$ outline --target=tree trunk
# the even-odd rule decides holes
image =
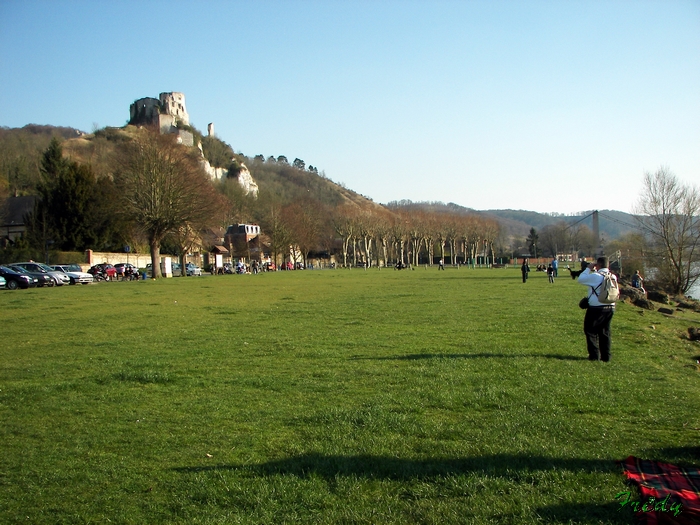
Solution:
[[[363,240],[364,244],[365,254],[365,261],[366,267],[371,267],[371,244],[372,240],[369,236],[364,236]]]
[[[150,247],[152,270],[152,278],[157,279],[162,277],[160,266],[160,243],[159,239],[151,238],[150,241]]]
[[[349,235],[348,237],[343,238],[343,264],[344,268],[348,268],[348,254],[350,239]]]
[[[181,276],[187,276],[186,271],[186,264],[185,260],[186,256],[185,251],[181,250],[178,260],[181,268]]]

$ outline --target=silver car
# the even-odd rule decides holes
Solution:
[[[48,274],[57,286],[70,283],[70,278],[64,273],[53,269],[45,264],[30,261],[26,262],[14,263],[9,266],[14,267],[19,267],[29,272],[40,274],[41,273]]]
[[[54,265],[50,267],[55,271],[61,272],[68,276],[71,285],[80,284],[89,284],[94,282],[94,278],[91,274],[82,271],[82,268],[77,264],[71,264],[69,265]]]

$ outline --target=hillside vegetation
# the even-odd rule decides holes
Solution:
[[[129,126],[122,128],[104,128],[88,134],[69,127],[42,126],[30,124],[22,128],[0,128],[0,186],[4,186],[9,194],[27,195],[36,193],[36,186],[40,179],[39,162],[41,155],[46,149],[52,137],[57,136],[65,140],[64,149],[66,155],[74,160],[89,164],[98,176],[110,174],[112,169],[111,154],[116,144],[133,138],[136,128]],[[275,196],[287,205],[296,199],[312,197],[322,203],[333,206],[350,202],[361,208],[376,209],[379,205],[351,190],[336,184],[317,171],[299,169],[286,162],[278,162],[272,157],[264,158],[235,154],[230,146],[216,137],[204,137],[196,128],[189,126],[197,141],[201,139],[205,156],[213,166],[230,169],[232,159],[239,163],[245,163],[263,192]],[[410,209],[425,211],[448,211],[465,214],[480,213],[498,219],[508,235],[525,237],[531,228],[539,229],[562,220],[572,223],[590,212],[583,212],[576,216],[555,215],[522,210],[488,210],[478,211],[453,203],[431,202],[414,202],[403,200],[388,203],[389,207],[399,204]],[[600,229],[609,239],[618,238],[632,229],[626,225],[635,224],[632,216],[621,211],[603,210],[620,223],[601,216]]]
[[[290,162],[286,157],[246,156],[215,136],[203,136],[194,126],[186,125],[185,130],[193,134],[195,145],[191,154],[204,156],[211,166],[227,170],[229,175],[211,182],[222,198],[217,200],[216,211],[206,223],[181,225],[181,231],[196,230],[199,238],[186,241],[174,230],[160,242],[172,253],[207,249],[223,242],[224,233],[230,224],[260,223],[269,250],[275,258],[289,253],[289,246],[297,245],[301,263],[312,253],[342,256],[343,263],[372,265],[433,263],[446,257],[451,264],[496,261],[529,254],[550,257],[557,253],[569,253],[576,257],[595,253],[596,243],[588,223],[577,218],[509,210],[474,211],[454,203],[395,201],[383,206],[327,178],[325,173],[297,158]],[[142,225],[128,216],[109,211],[125,209],[119,201],[123,196],[116,183],[123,161],[118,158],[132,142],[149,131],[145,128],[128,125],[122,128],[103,128],[87,134],[64,128],[34,127],[5,131],[0,137],[5,145],[0,185],[5,195],[44,195],[29,220],[28,244],[43,251],[47,241],[67,251],[101,250],[120,251],[126,245],[141,253],[154,244],[146,239]],[[75,225],[84,233],[77,244],[66,240],[66,232],[75,216],[56,217],[42,208],[52,193],[54,202],[66,199],[75,183],[64,177],[63,188],[57,188],[55,176],[42,171],[42,157],[51,138],[60,139],[63,155],[73,166],[71,173],[80,173],[76,166],[82,166],[81,184],[93,184],[83,189],[84,204],[73,204],[73,210],[88,208],[93,211],[77,214],[100,223],[100,231],[91,231],[92,223]],[[619,212],[610,212],[600,217],[601,233],[609,241],[625,231],[615,216],[631,221],[631,217]],[[248,194],[237,181],[246,167],[259,188],[259,195]],[[543,236],[541,246],[535,241],[539,227]],[[56,220],[64,226],[56,229]],[[245,249],[240,255],[251,256]]]

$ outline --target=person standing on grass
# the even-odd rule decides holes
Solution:
[[[598,257],[596,263],[589,263],[577,279],[579,283],[589,287],[588,300],[589,305],[584,318],[584,331],[586,339],[589,360],[595,361],[599,360],[609,362],[611,355],[611,323],[615,310],[615,304],[603,304],[598,299],[598,291],[602,286],[605,274],[610,273],[608,257]]]
[[[552,265],[550,264],[547,269],[547,272],[549,283],[554,283],[554,270]]]
[[[445,270],[444,265],[444,259],[440,259],[439,262],[439,270]]]
[[[556,257],[554,257],[552,261],[551,265],[553,269],[553,275],[554,277],[558,277],[558,261]]]
[[[529,260],[525,258],[524,257],[522,267],[521,265],[522,281],[524,283],[526,283],[530,269],[528,264]]]

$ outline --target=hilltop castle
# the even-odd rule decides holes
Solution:
[[[178,135],[178,141],[188,146],[193,146],[193,136],[191,132],[177,128],[177,124],[189,125],[189,116],[186,110],[184,93],[175,92],[165,92],[160,94],[158,99],[150,97],[139,99],[130,105],[130,125],[136,125],[157,126],[161,133],[174,133]]]
[[[179,144],[194,147],[194,138],[191,132],[183,129],[179,129],[178,125],[189,126],[189,117],[185,104],[185,94],[178,92],[165,92],[160,94],[158,99],[149,97],[139,99],[130,105],[130,117],[129,124],[139,126],[157,126],[161,134],[172,133],[177,135]],[[243,187],[247,194],[252,194],[257,197],[258,187],[245,164],[241,164],[241,169],[237,177],[239,184]],[[223,168],[213,168],[204,156],[201,141],[198,145],[202,159],[201,163],[203,168],[213,180],[220,180],[228,175],[228,171]],[[209,136],[214,136],[214,123],[208,123],[208,132]]]

